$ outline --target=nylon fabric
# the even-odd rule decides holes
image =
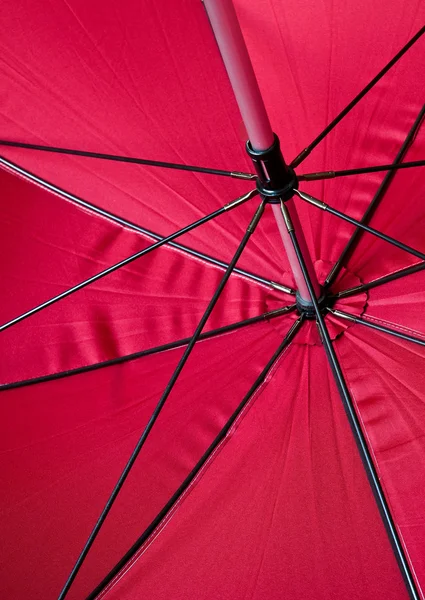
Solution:
[[[280,599],[328,598],[373,599],[383,597],[396,600],[408,598],[368,483],[322,348],[317,346],[294,343],[273,373],[191,489],[176,509],[110,586],[97,598],[106,599],[134,600],[142,595],[153,599],[160,598]]]
[[[308,321],[186,496],[103,596],[108,599],[168,598],[296,599],[406,600],[406,592],[328,368],[315,323]],[[47,5],[41,0],[9,0],[0,6],[0,138],[247,172],[253,170],[244,149],[246,134],[201,1],[132,0],[119,4],[97,0],[63,0]],[[55,599],[182,352],[181,348],[94,371],[1,392],[1,596],[8,600]],[[304,0],[234,0],[271,123],[289,163],[425,23],[425,3],[383,0],[313,4]],[[223,271],[165,246],[130,266],[0,334],[0,384],[51,374],[150,348],[192,335]],[[83,599],[141,534],[217,434],[283,338],[296,316],[290,315],[199,343],[70,593],[69,600]],[[396,523],[421,590],[425,587],[424,506],[424,355],[420,347],[330,316],[326,318]],[[1,323],[147,245],[150,240],[0,169]],[[90,202],[164,236],[178,230],[251,189],[254,183],[209,175],[1,147],[1,155]],[[296,169],[300,173],[392,163],[424,103],[424,36]],[[337,302],[336,307],[423,337],[424,273],[419,273]],[[370,225],[425,252],[423,200],[425,168],[397,172]],[[206,327],[213,329],[290,303],[290,297],[233,274]],[[306,240],[321,283],[350,237],[353,227],[296,199]],[[369,281],[418,261],[366,233],[332,288],[333,293]],[[272,211],[267,209],[238,266],[269,279],[294,286]],[[359,220],[385,177],[384,172],[301,184],[300,188]],[[181,238],[182,243],[229,262],[255,209],[250,202]],[[425,128],[422,124],[404,160],[424,159]]]
[[[178,340],[192,335],[213,293],[218,286],[224,271],[168,246],[164,246],[2,332],[2,344],[9,349],[0,362],[0,382],[7,383],[37,377],[99,362]],[[0,168],[0,183],[3,201],[0,209],[4,232],[1,241],[2,255],[0,324],[5,323],[110,266],[150,245],[155,241],[89,212]],[[258,284],[250,285],[245,278],[234,274],[225,289],[206,326],[205,331],[254,316],[288,303],[288,296]],[[226,213],[218,218],[226,220]]]
[[[425,223],[424,216],[421,209],[423,203],[424,171],[421,167],[397,171],[388,190],[370,222],[371,226],[420,251],[425,251],[425,239],[423,234]],[[363,281],[372,281],[377,278],[418,262],[417,258],[365,232],[347,266],[356,272]],[[425,139],[425,127],[422,121],[415,138],[403,161],[417,160],[424,155]],[[425,98],[425,87],[420,92],[420,98]],[[394,288],[396,296],[400,288]],[[373,261],[372,257],[379,257]]]
[[[180,348],[96,371],[7,391],[1,393],[2,426],[0,463],[1,483],[1,551],[0,596],[11,600],[56,598],[63,584],[178,361],[184,349]],[[121,493],[71,590],[69,599],[85,598],[136,540],[174,492],[214,438],[245,395],[281,341],[280,337],[268,323],[259,323],[237,331],[202,341],[197,345]],[[280,319],[292,324],[293,317],[288,315]],[[22,562],[22,548],[26,549]]]
[[[370,444],[391,509],[405,545],[421,590],[424,595],[425,569],[425,525],[423,519],[425,475],[423,456],[425,449],[425,411],[423,399],[425,380],[423,365],[425,351],[423,347],[359,326],[350,329],[337,346],[341,362]]]
[[[240,116],[202,3],[195,0],[158,3],[151,0],[126,3],[125,7],[106,9],[104,2],[97,0],[88,6],[83,0],[56,3],[54,11],[46,12],[42,0],[15,5],[2,16],[3,64],[0,83],[16,99],[16,103],[3,102],[0,126],[4,136],[10,139],[39,140],[57,145],[222,168],[225,163],[233,170],[252,171],[244,146],[245,135]],[[3,155],[72,192],[159,233],[168,234],[253,188],[251,183],[220,177],[68,157],[4,149]],[[243,235],[242,219],[249,220],[248,212],[242,207],[240,218],[229,217],[235,228],[213,226],[209,235],[190,234],[188,243],[223,258]],[[276,281],[282,271],[280,262],[270,263],[270,258],[275,252],[274,238],[279,241],[278,233],[247,250],[241,264],[255,266]]]
[[[260,0],[254,3],[236,0],[236,8],[273,127],[279,136],[285,157],[290,160],[312,141],[425,23],[425,7],[418,1],[412,3],[407,11],[403,1],[360,2],[355,5],[327,3],[313,6],[308,2],[287,2],[283,4],[272,0]],[[424,82],[419,76],[425,44],[423,37],[407,53],[313,151],[296,171],[302,173],[392,163],[398,151],[424,103]],[[373,223],[387,233],[389,223],[393,235],[424,249],[421,233],[420,191],[424,185],[425,174],[423,168],[405,174],[401,188],[391,186],[379,211],[381,218]],[[374,174],[316,182],[302,182],[300,188],[355,218],[361,218],[385,174]],[[336,261],[353,231],[353,227],[296,199],[297,208],[313,259]],[[382,275],[390,271],[396,259],[401,266],[409,265],[409,255],[395,252],[383,242],[373,245],[365,234],[366,245],[349,268],[364,277],[377,272]],[[410,156],[423,157],[423,133],[415,143]]]
[[[92,3],[89,10],[82,0],[58,4],[48,17],[39,2],[19,4],[3,16],[3,84],[17,102],[3,104],[2,132],[6,138],[182,162],[251,171],[243,146],[244,135],[240,118],[202,4],[195,0],[178,3],[128,3],[120,12]],[[308,9],[301,28],[297,15],[302,8],[299,3],[281,5],[264,1],[253,3],[236,2],[241,24],[274,128],[281,138],[283,151],[290,161],[383,66],[424,23],[425,11],[419,2],[407,12],[401,0],[392,0],[390,12],[385,2],[357,4],[355,10]],[[3,154],[69,190],[160,233],[170,233],[246,191],[249,184],[216,177],[4,148]],[[391,163],[423,103],[423,83],[419,76],[425,42],[422,38],[304,162],[301,172]],[[303,189],[360,218],[384,175],[374,174],[367,177],[305,184]],[[335,260],[353,229],[309,207],[299,207],[312,258]],[[241,260],[241,266],[255,268],[276,281],[288,266],[272,216],[265,216],[264,236],[258,236]],[[241,236],[245,207],[241,207],[240,216],[229,215],[229,226],[214,226],[207,237],[199,231],[188,236],[191,245],[221,258]],[[414,197],[417,185],[404,189],[404,197]],[[259,22],[264,35],[257,36]],[[30,28],[23,25],[25,21],[35,24]],[[58,37],[58,28],[67,34]],[[317,41],[317,28],[323,33]],[[315,39],[315,45],[302,41]],[[55,73],[54,84],[48,82]]]
[[[423,317],[423,305],[422,292],[425,288],[425,271],[421,271],[403,278],[390,282],[376,288],[373,288],[368,291],[368,303],[367,318],[374,319],[389,327],[397,328],[399,327],[408,334],[423,338],[425,335],[425,327]]]

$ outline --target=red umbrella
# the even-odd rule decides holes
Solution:
[[[423,300],[425,248],[422,198],[425,137],[423,67],[425,8],[400,1],[319,5],[239,0],[235,3],[243,37],[230,0],[105,3],[74,0],[59,4],[17,1],[1,7],[1,214],[2,220],[1,387],[2,408],[1,597],[9,600],[66,598],[233,599],[424,598],[425,574],[425,407]]]

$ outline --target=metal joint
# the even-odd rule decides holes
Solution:
[[[271,318],[286,314],[287,313],[294,311],[296,308],[296,304],[292,304],[287,306],[270,311],[267,313],[265,313],[263,317],[265,321],[269,320]]]
[[[253,174],[246,173],[242,172],[231,172],[230,176],[234,178],[248,180],[253,180],[257,178],[257,175]]]
[[[259,222],[264,211],[265,205],[265,203],[266,202],[262,201],[255,213],[252,220],[247,229],[247,232],[252,233],[254,232]]]
[[[352,288],[347,289],[336,293],[334,296],[335,298],[340,299],[353,295],[355,295],[364,291],[364,285],[359,285]]]
[[[303,200],[321,209],[322,210],[326,210],[329,208],[327,204],[312,196],[308,194],[297,189],[294,189],[294,193],[300,197]]]
[[[339,310],[327,307],[327,309],[331,314],[335,316],[352,322],[356,322],[357,321],[356,317],[350,314],[340,311]]]
[[[271,287],[277,290],[291,295],[295,295],[295,290],[292,288],[276,282],[270,280],[269,284]]]
[[[224,211],[225,210],[229,210],[240,204],[241,204],[251,199],[257,195],[259,193],[257,189],[254,189],[247,193],[230,202],[223,206]]]
[[[290,164],[291,168],[295,168],[309,155],[311,150],[308,148],[304,148],[300,153]]]
[[[304,174],[298,176],[300,181],[308,181],[319,180],[335,178],[336,174],[335,171],[325,171],[323,172],[316,172],[312,173]]]
[[[281,201],[281,212],[288,232],[294,231],[294,226],[291,219],[289,212],[286,206],[285,205],[284,201]]]

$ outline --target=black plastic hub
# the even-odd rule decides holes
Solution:
[[[257,175],[257,189],[263,198],[268,202],[274,204],[280,204],[281,200],[286,201],[294,196],[294,189],[298,189],[298,179],[293,169],[286,164],[281,151],[278,137],[274,133],[274,142],[267,150],[259,151],[253,149],[249,140],[246,145],[247,152],[251,159],[255,168]],[[315,312],[313,304],[302,299],[298,292],[296,294],[296,303],[299,314],[303,314],[306,319],[315,319]],[[323,291],[318,301],[321,311],[324,311],[328,303],[326,296]]]
[[[285,162],[280,149],[280,145],[278,137],[274,133],[274,144],[269,148],[262,151],[255,151],[248,140],[246,145],[247,151],[253,162],[258,177],[257,182],[257,188],[261,195],[270,203],[280,203],[281,200],[289,200],[294,194],[293,189],[298,187],[298,181],[294,170],[288,166]]]
[[[301,297],[298,291],[296,293],[296,302],[297,310],[299,314],[303,314],[305,319],[315,319],[316,317],[315,311],[312,302],[308,302]],[[319,307],[322,313],[326,309],[329,304],[326,294],[322,293],[318,301]]]

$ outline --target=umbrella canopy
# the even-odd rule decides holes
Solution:
[[[67,594],[68,599],[292,598],[404,599],[425,597],[425,490],[424,260],[424,168],[387,170],[316,180],[301,175],[425,159],[423,59],[425,36],[418,36],[408,50],[296,168],[300,190],[359,221],[374,200],[369,226],[416,250],[416,255],[365,232],[332,275],[328,277],[354,232],[354,226],[295,198],[303,233],[320,284],[328,283],[324,317],[416,591],[408,590],[382,520],[314,320],[300,317],[294,306],[296,285],[271,207],[267,205],[252,236],[245,233],[261,200],[254,194],[253,165],[245,150],[246,132],[203,4],[199,0],[109,2],[70,0],[63,3],[18,0],[2,3],[0,76],[1,346],[1,597],[9,600],[57,598],[108,498],[153,413],[226,271],[228,279],[150,434]],[[299,155],[424,25],[425,6],[401,2],[315,3],[235,0],[236,9],[272,126],[288,162]],[[206,222],[167,243],[160,241],[200,219]],[[234,270],[227,269],[242,239],[246,243]],[[123,260],[123,266],[96,277]],[[89,157],[62,149],[94,153]],[[136,158],[131,165],[116,157]]]

